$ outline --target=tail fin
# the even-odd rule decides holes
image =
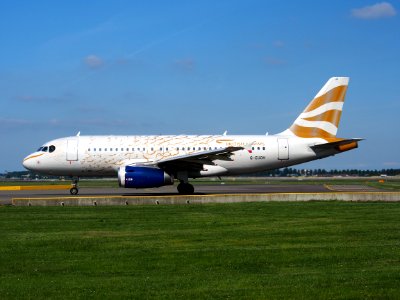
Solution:
[[[323,138],[335,138],[337,133],[346,92],[349,80],[349,77],[331,77],[301,114],[297,118],[289,129],[283,133],[293,135],[304,138],[312,138],[316,137]]]

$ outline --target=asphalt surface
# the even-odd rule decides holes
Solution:
[[[195,185],[195,195],[226,194],[253,194],[276,193],[319,193],[336,191],[337,192],[341,191],[346,192],[346,185],[342,189],[335,186],[296,184],[290,184],[286,185],[282,184],[274,185],[267,184],[239,185],[219,184],[221,185]],[[80,188],[78,196],[139,196],[179,195],[178,194],[176,186],[166,186],[158,188],[148,189],[135,189],[113,188]],[[24,191],[0,191],[0,205],[10,205],[13,198],[32,198],[55,197],[71,197],[69,190],[26,190]],[[370,187],[359,185],[361,186],[357,186],[357,191],[372,191]]]

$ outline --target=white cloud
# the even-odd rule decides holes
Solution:
[[[191,58],[184,58],[186,59],[181,59],[177,60],[174,62],[175,66],[179,67],[180,68],[188,71],[192,71],[194,69],[195,65],[195,61]]]
[[[282,48],[286,45],[285,44],[284,42],[280,40],[277,40],[273,42],[273,46],[277,48]]]
[[[284,60],[273,57],[266,57],[264,60],[266,64],[271,65],[278,66],[287,64],[286,63],[286,61]]]
[[[117,14],[109,19],[90,28],[85,29],[80,31],[74,32],[59,36],[53,38],[49,40],[42,45],[43,48],[66,47],[66,46],[70,47],[72,44],[76,44],[80,43],[84,40],[87,40],[93,37],[110,33],[118,29],[118,27],[115,21],[119,19]]]
[[[356,18],[363,19],[377,19],[391,17],[395,16],[397,13],[395,9],[390,3],[386,2],[380,2],[382,3],[377,3],[373,5],[355,9],[352,10],[352,16]]]
[[[30,103],[34,103],[55,102],[61,101],[64,99],[60,98],[44,96],[25,95],[20,95],[15,97],[16,100],[22,102]]]
[[[389,162],[385,162],[382,164],[386,167],[396,167],[400,166],[400,163],[399,162],[391,161]]]
[[[91,54],[84,58],[84,62],[88,67],[92,69],[96,69],[101,67],[104,65],[104,61],[98,56]]]
[[[7,127],[24,126],[28,126],[32,124],[32,121],[24,119],[14,119],[0,118],[0,127]]]

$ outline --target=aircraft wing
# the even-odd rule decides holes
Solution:
[[[236,151],[245,149],[242,147],[225,147],[214,150],[210,150],[193,153],[184,155],[176,156],[169,158],[159,160],[154,162],[154,164],[163,169],[168,169],[172,168],[176,170],[193,169],[202,169],[204,164],[210,165],[214,165],[214,160],[231,160],[231,155]]]

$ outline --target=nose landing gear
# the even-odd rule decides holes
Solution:
[[[77,195],[79,191],[78,182],[79,182],[79,178],[77,177],[72,179],[72,186],[70,190],[70,194],[73,195]]]

